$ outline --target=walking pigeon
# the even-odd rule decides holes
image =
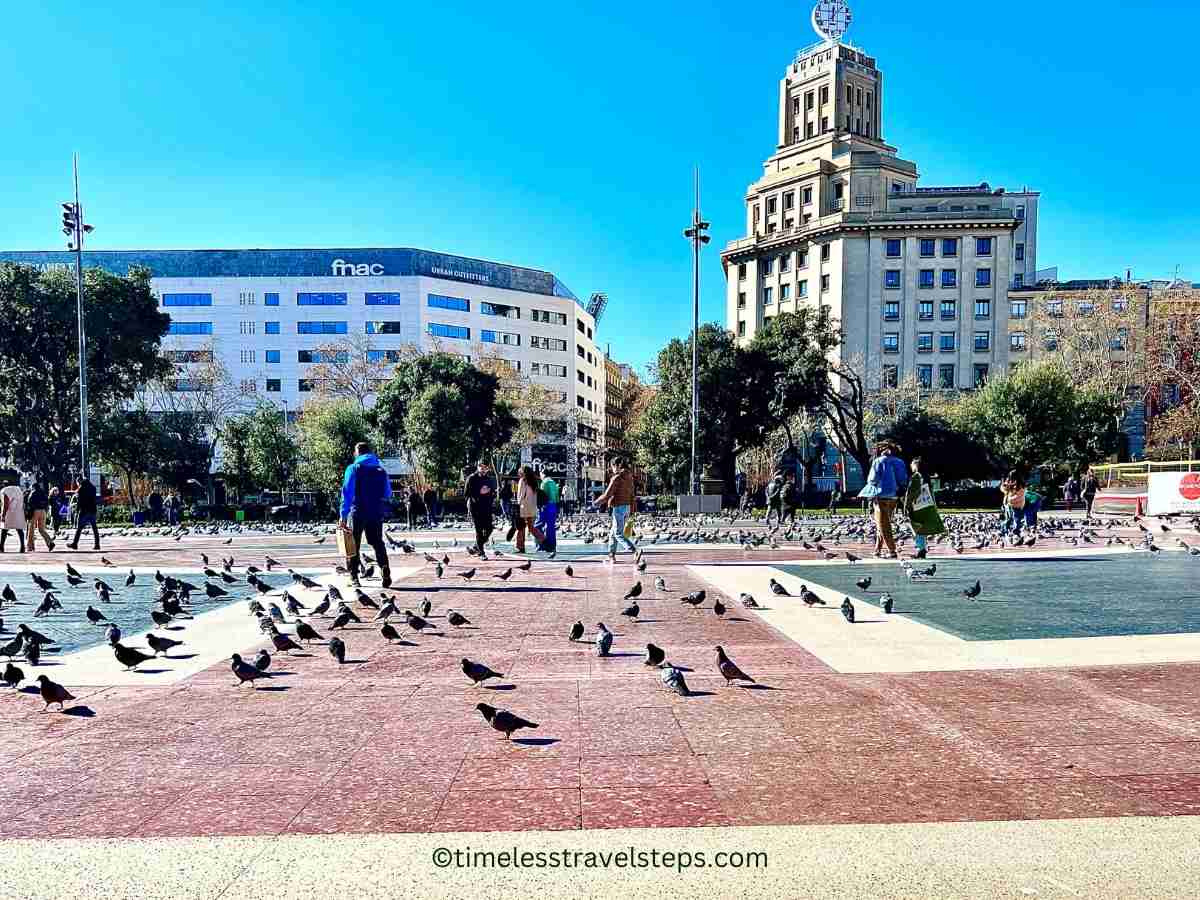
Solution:
[[[516,731],[522,729],[538,729],[538,724],[521,718],[506,710],[496,708],[484,703],[478,703],[476,708],[492,728],[503,733],[507,739],[511,739],[511,735]]]
[[[729,659],[722,646],[717,645],[716,649],[718,656],[718,667],[721,674],[725,679],[727,686],[734,681],[746,681],[752,683],[756,683],[754,679],[742,672],[738,666]]]

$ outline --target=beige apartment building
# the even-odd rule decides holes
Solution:
[[[775,315],[811,305],[836,319],[845,335],[843,361],[861,361],[869,387],[913,376],[932,388],[972,388],[993,373],[1007,371],[1010,360],[1009,291],[1035,283],[1038,192],[978,186],[925,187],[919,184],[918,168],[884,140],[884,77],[873,58],[839,40],[827,40],[800,51],[780,80],[777,146],[746,195],[746,237],[728,243],[721,256],[727,279],[727,325],[744,344]]]

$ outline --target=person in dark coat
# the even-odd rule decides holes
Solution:
[[[86,476],[80,481],[76,496],[77,520],[74,538],[68,545],[72,550],[77,550],[80,536],[84,527],[90,526],[93,536],[94,543],[93,550],[100,550],[100,539],[97,524],[97,492],[93,483]]]
[[[493,516],[496,493],[496,482],[489,465],[485,460],[480,460],[475,471],[467,478],[464,489],[468,511],[474,525],[476,537],[476,546],[481,558],[486,559],[485,546],[491,535],[494,528]]]

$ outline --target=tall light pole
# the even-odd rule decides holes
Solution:
[[[693,322],[692,345],[692,405],[690,486],[692,495],[700,495],[700,475],[697,465],[697,441],[699,402],[698,383],[698,337],[699,315],[700,263],[700,251],[703,245],[709,243],[710,237],[705,233],[711,224],[702,220],[700,212],[700,188],[698,166],[694,171],[695,202],[691,227],[684,231],[684,236],[692,242],[693,252]]]
[[[78,156],[74,154],[73,159],[75,198],[73,203],[67,202],[62,203],[63,232],[69,237],[67,250],[74,250],[76,255],[77,320],[78,330],[79,380],[80,406],[80,480],[90,474],[88,463],[88,424],[87,401],[86,344],[83,304],[82,252],[84,235],[93,231],[93,226],[84,223],[79,195]]]

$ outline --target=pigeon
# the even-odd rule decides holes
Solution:
[[[339,664],[345,664],[346,645],[339,637],[334,637],[329,640],[328,648],[331,655]]]
[[[639,572],[646,572],[647,564],[644,559],[639,559],[636,564],[636,567]]]
[[[739,593],[739,600],[744,608],[753,609],[758,609],[760,606],[752,595],[745,592]]]
[[[459,613],[453,610],[448,610],[447,615],[447,619],[448,623],[456,627],[460,627],[471,624],[469,620]]]
[[[165,612],[158,610],[151,610],[150,615],[153,622],[160,627],[165,627],[171,622],[172,616]]]
[[[885,613],[889,615],[892,614],[894,606],[894,601],[891,595],[884,593],[883,598],[882,607]]]
[[[262,672],[266,672],[271,664],[271,657],[266,649],[261,649],[255,657],[254,664],[255,668]]]
[[[502,678],[504,674],[495,671],[481,663],[474,662],[464,657],[461,661],[461,668],[464,674],[477,686],[489,679],[494,678]]]
[[[183,641],[158,636],[152,633],[148,633],[146,639],[147,643],[154,652],[156,657],[160,652],[165,655],[169,655],[169,651],[174,647],[183,645]]]
[[[678,669],[671,666],[668,666],[662,670],[660,678],[664,687],[684,697],[690,696],[690,691],[687,685],[682,672]]]
[[[849,597],[846,597],[840,607],[841,612],[847,622],[853,624],[855,621],[855,609]]]
[[[981,594],[981,584],[978,579],[973,586],[963,591],[963,596],[970,600],[974,600]]]
[[[210,598],[214,599],[223,596],[227,596],[229,593],[222,588],[207,581],[204,586],[205,594]]]
[[[369,608],[378,610],[380,608],[379,604],[360,589],[355,589],[357,603],[361,605]]]
[[[647,643],[644,665],[656,667],[662,664],[665,660],[665,651],[652,643]]]
[[[574,577],[574,572],[572,566],[567,565],[564,570],[567,577]]]
[[[116,658],[127,670],[133,670],[142,663],[154,658],[153,655],[146,654],[135,648],[125,646],[118,642],[112,646]]]
[[[724,616],[727,610],[723,603],[719,599],[715,599],[713,607],[714,613],[720,618]]]
[[[24,638],[19,635],[6,644],[0,647],[0,656],[4,656],[10,659],[21,653],[24,645]]]
[[[778,596],[791,596],[787,589],[772,577],[769,581],[769,586],[772,593]]]
[[[805,605],[811,607],[817,605],[826,605],[825,601],[814,592],[808,589],[806,585],[802,585],[800,596]]]
[[[394,626],[387,622],[385,622],[380,629],[380,634],[390,643],[395,640],[399,640],[401,636]]]
[[[484,703],[478,703],[476,707],[493,729],[505,734],[506,739],[511,739],[512,733],[523,728],[534,729],[539,728],[538,724],[521,718],[506,710],[496,708]]]
[[[698,608],[703,602],[706,596],[705,591],[701,590],[689,594],[680,599],[680,602],[690,605],[694,608]]]
[[[595,640],[596,652],[597,656],[602,657],[608,656],[613,642],[613,635],[602,622],[597,623],[599,632]]]
[[[85,612],[87,619],[93,624],[99,625],[102,622],[108,622],[106,616],[98,610],[97,610],[89,604]]]
[[[283,596],[285,602],[285,606],[288,612],[298,617],[307,608],[285,590]]]
[[[419,633],[426,629],[432,629],[432,625],[424,619],[411,613],[411,611],[405,610],[405,617],[406,625]]]
[[[476,572],[476,568],[471,568],[471,569],[458,573],[465,580],[470,581],[475,576]]]
[[[330,598],[326,596],[313,608],[312,613],[313,616],[322,616],[329,610],[331,603]]]
[[[57,703],[62,711],[64,707],[64,702],[76,699],[65,687],[53,681],[47,675],[39,675],[37,680],[40,686],[40,694],[45,704],[44,711],[48,709],[50,705]]]
[[[870,586],[872,582],[872,578],[868,575],[867,577],[860,579],[855,582],[856,586],[863,590],[867,590]]]
[[[621,615],[628,617],[631,621],[636,621],[640,611],[640,606],[635,602],[621,611]]]
[[[524,562],[526,563],[517,566],[517,569],[527,572],[531,570],[532,566],[532,560]]]
[[[118,626],[114,624],[110,624],[106,630],[106,641],[111,645],[119,642],[122,636],[122,632]]]
[[[56,643],[53,639],[45,635],[30,628],[23,623],[18,625],[18,634],[22,636],[26,643],[32,643],[40,645],[52,645]]]
[[[432,604],[428,597],[424,598],[419,606],[419,612],[421,616],[426,617],[430,615],[432,608]]]
[[[716,648],[718,656],[718,666],[720,673],[725,679],[727,685],[731,684],[735,681],[744,681],[752,683],[756,683],[753,679],[741,671],[727,656],[723,648],[719,644]]]
[[[325,640],[311,625],[301,620],[297,620],[296,625],[296,637],[301,640],[307,642],[315,640],[320,642]]]
[[[4,601],[12,604],[16,604],[19,602],[17,597],[10,584],[6,584],[3,590],[0,594]]]
[[[660,592],[667,592],[667,586],[665,580],[662,576],[656,576],[655,583],[655,589]]]
[[[509,567],[505,571],[494,576],[495,577],[501,580],[507,581],[511,577],[513,573],[513,568]]]
[[[347,608],[341,608],[337,615],[329,625],[327,629],[332,630],[344,629],[351,621],[355,621],[357,617]]]
[[[245,662],[239,654],[235,653],[231,657],[231,668],[233,673],[238,679],[238,686],[247,682],[253,683],[256,679],[264,677],[269,677],[266,672],[261,670],[254,665]]]
[[[300,645],[293,640],[290,636],[277,632],[271,634],[271,639],[276,651],[290,653],[291,650],[297,650],[302,649]]]
[[[643,590],[641,581],[640,580],[634,584],[625,595],[623,599],[627,601],[639,597],[642,593]]]
[[[35,573],[31,573],[31,578],[38,587],[44,591],[51,591],[55,589],[53,583]]]
[[[27,662],[32,666],[38,666],[40,659],[41,645],[37,643],[27,643],[24,646],[23,655]]]
[[[10,661],[7,665],[3,673],[2,678],[7,685],[12,688],[16,688],[25,677],[24,671],[15,665]]]
[[[569,634],[569,640],[575,642],[581,639],[585,630],[582,622],[577,620],[572,627]]]

